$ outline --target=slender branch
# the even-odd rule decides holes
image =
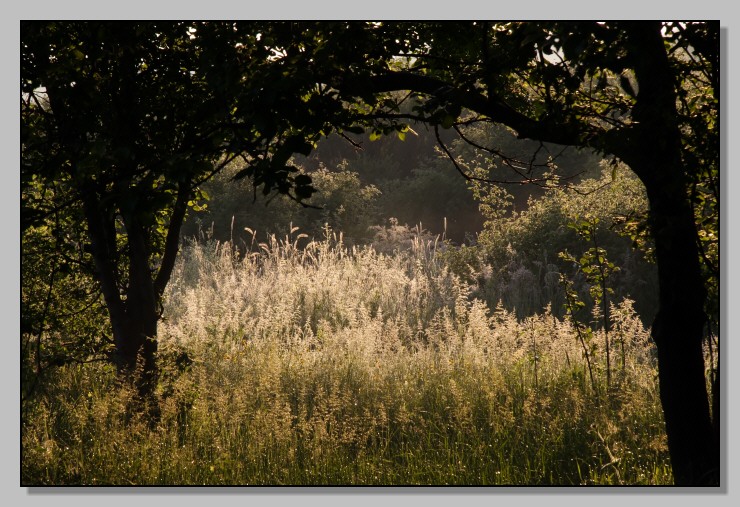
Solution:
[[[125,308],[119,292],[119,278],[116,271],[116,260],[117,254],[111,250],[111,245],[115,250],[115,228],[112,218],[106,216],[105,210],[101,208],[100,203],[96,196],[91,184],[87,183],[82,191],[84,210],[91,241],[92,254],[95,262],[96,271],[108,309],[111,314],[111,322],[123,322],[125,315]]]
[[[226,166],[238,157],[244,158],[241,153],[234,153],[225,158],[222,162],[218,163],[215,168],[211,171],[204,177],[198,180],[193,184],[191,185],[190,190],[192,193],[195,189],[211,179],[217,174]]]
[[[580,187],[568,184],[563,186],[564,190],[572,191],[580,195],[585,196],[592,194],[612,184],[610,182],[606,182],[588,190],[582,190]],[[586,171],[578,173],[573,177],[583,174]]]
[[[708,268],[714,278],[719,278],[719,268],[715,267],[714,263],[710,260],[703,243],[702,243],[697,230],[697,234],[695,235],[696,241],[697,246],[701,257],[704,263]],[[696,181],[692,185],[692,198],[690,201],[690,205],[692,210],[692,214],[696,217],[695,198],[698,191]]]
[[[439,134],[439,130],[437,124],[434,127],[435,136],[439,145],[441,148],[452,162],[457,171],[468,181],[477,180],[478,178],[468,175],[459,165],[455,159],[442,140]]]
[[[170,220],[164,247],[162,262],[154,282],[154,288],[156,300],[160,299],[169,280],[174,267],[177,254],[179,247],[179,237],[181,228],[187,209],[187,203],[192,193],[192,189],[184,185],[180,185]]]
[[[354,116],[354,119],[368,121],[381,119],[396,120],[405,120],[403,119],[412,120],[421,123],[426,123],[431,120],[427,117],[422,115],[418,115],[407,113],[398,113],[376,112],[366,114],[359,114]]]
[[[23,232],[34,224],[34,222],[44,220],[50,216],[71,206],[79,202],[84,198],[81,192],[68,200],[56,206],[52,207],[41,213],[34,213],[31,218],[25,217],[22,216],[21,225],[22,229],[21,232]]]
[[[37,362],[36,381],[41,373],[41,345],[45,322],[49,314],[52,302],[52,298],[54,283],[59,266],[57,259],[57,256],[54,256],[49,284],[44,304],[44,308],[38,330],[37,337],[37,343],[36,360]],[[58,240],[56,240],[56,248],[59,248]],[[31,390],[32,391],[35,387],[35,382],[31,389]],[[58,215],[57,217],[57,226],[58,224]]]
[[[535,167],[545,167],[550,168],[549,163],[541,164],[535,164],[531,162],[528,164],[522,161],[506,156],[498,150],[484,146],[470,139],[463,134],[456,124],[453,127],[464,142],[478,149],[499,157],[504,161],[504,163],[520,175],[524,179],[530,180],[530,178],[520,172],[520,168],[515,167],[515,164],[520,164],[523,166],[528,166],[528,170],[531,171]],[[533,156],[533,161],[542,146],[542,142]]]
[[[339,136],[341,137],[351,144],[355,149],[360,150],[364,150],[363,146],[359,143],[355,141],[350,138],[345,134],[343,132],[339,132]]]
[[[517,160],[503,155],[500,151],[487,147],[481,145],[467,138],[460,130],[456,124],[453,127],[463,141],[478,149],[492,154],[501,158],[504,163],[518,175],[523,179],[516,181],[503,181],[480,179],[482,181],[493,183],[520,184],[534,184],[538,186],[545,187],[547,182],[558,181],[565,179],[572,179],[583,173],[578,173],[570,176],[557,178],[553,177],[533,178],[523,173],[515,164],[520,164],[525,165],[526,163]],[[534,164],[530,161],[528,172],[531,172],[533,167],[550,167],[549,163],[541,164]],[[537,151],[542,147],[542,142],[540,147]]]
[[[497,180],[472,176],[462,169],[439,135],[439,128],[436,124],[434,127],[435,134],[438,144],[447,156],[452,162],[457,171],[468,181],[475,181],[487,184],[511,184],[522,185],[530,183],[535,184],[540,184],[551,180],[549,178],[537,179],[526,178],[525,180],[518,180],[514,181],[508,180]]]
[[[90,302],[83,307],[77,310],[71,312],[59,314],[58,317],[61,318],[66,318],[73,317],[82,313],[86,311],[99,301],[99,299],[102,293],[102,289],[98,289],[93,293],[88,294],[87,297],[90,297]]]

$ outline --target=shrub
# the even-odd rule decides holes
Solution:
[[[380,192],[375,186],[361,184],[357,174],[348,170],[347,166],[342,164],[332,171],[322,166],[310,173],[317,191],[307,203],[315,208],[306,208],[282,195],[266,197],[254,189],[249,180],[230,181],[241,167],[237,164],[228,167],[211,181],[203,185],[203,189],[210,198],[205,209],[189,219],[182,231],[182,237],[205,237],[222,243],[228,241],[243,253],[248,249],[254,235],[245,229],[257,232],[257,241],[267,241],[271,234],[284,235],[293,227],[298,227],[310,237],[322,238],[325,225],[335,230],[343,230],[347,243],[360,243],[369,240],[369,227],[380,220],[377,202]]]
[[[647,207],[644,188],[635,175],[625,168],[613,169],[604,164],[601,177],[597,179],[586,179],[571,189],[558,186],[552,188],[540,198],[530,198],[527,209],[519,212],[514,211],[507,215],[501,212],[501,194],[479,192],[483,209],[488,215],[484,230],[479,236],[475,272],[489,271],[490,275],[478,279],[477,294],[494,306],[501,299],[507,308],[515,310],[520,318],[542,310],[549,304],[557,315],[562,315],[563,294],[558,285],[559,274],[564,274],[572,279],[584,301],[591,303],[587,284],[578,267],[561,259],[558,253],[566,251],[574,257],[580,257],[591,245],[581,239],[569,225],[585,216],[590,216],[600,222],[595,232],[601,246],[620,269],[609,281],[617,299],[628,298],[633,299],[638,313],[646,320],[652,318],[657,307],[657,276],[655,266],[646,261],[643,252],[633,249],[629,238],[621,234],[619,226],[625,218],[642,214]],[[470,264],[459,260],[452,262],[458,265]]]

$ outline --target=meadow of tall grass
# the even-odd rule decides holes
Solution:
[[[441,244],[418,236],[407,249],[383,253],[371,246],[348,248],[329,230],[324,241],[310,241],[301,235],[272,239],[237,257],[230,243],[192,243],[185,246],[168,289],[167,302],[159,332],[162,371],[157,392],[162,413],[155,426],[129,410],[133,393],[118,384],[113,368],[99,363],[61,367],[23,412],[21,479],[24,485],[60,484],[217,485],[511,485],[670,484],[672,480],[657,388],[655,354],[647,333],[628,300],[612,305],[613,324],[610,334],[617,351],[607,389],[601,332],[595,332],[592,362],[596,383],[591,382],[573,325],[548,311],[521,320],[501,306],[491,308],[471,297],[472,289],[453,275],[437,252]]]

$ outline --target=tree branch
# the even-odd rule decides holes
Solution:
[[[157,301],[161,298],[172,273],[179,248],[179,237],[182,224],[184,220],[187,209],[187,204],[192,191],[184,185],[180,183],[177,197],[173,209],[166,237],[161,265],[154,281],[154,288]]]
[[[456,88],[449,83],[435,78],[403,71],[391,72],[368,77],[355,78],[351,76],[340,78],[338,86],[341,90],[351,94],[356,90],[367,91],[369,87],[373,93],[378,93],[403,90],[410,90],[435,96],[445,101],[457,104],[465,108],[486,116],[515,130],[519,137],[557,144],[581,146],[587,146],[587,140],[582,138],[582,133],[577,126],[553,122],[533,120],[512,108],[488,89],[488,97],[476,90],[463,90]]]
[[[118,289],[119,281],[117,276],[115,259],[116,253],[110,251],[111,243],[115,249],[115,238],[109,238],[112,228],[115,235],[114,227],[109,223],[114,219],[106,216],[105,210],[101,208],[98,198],[91,184],[87,182],[84,186],[82,193],[83,204],[89,236],[90,236],[92,253],[95,264],[97,276],[101,284],[103,295],[110,313],[112,323],[123,322],[125,315],[125,309]]]
[[[458,172],[468,181],[475,181],[487,184],[503,184],[522,185],[530,183],[540,186],[544,186],[543,184],[550,180],[549,178],[533,179],[523,176],[524,180],[496,180],[472,176],[465,172],[460,166],[444,143],[439,134],[439,128],[436,124],[434,127],[436,137],[438,144],[452,162]]]

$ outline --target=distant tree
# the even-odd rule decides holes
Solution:
[[[649,323],[655,315],[657,304],[657,270],[650,260],[650,246],[646,243],[641,251],[633,248],[634,242],[627,235],[633,234],[632,230],[623,226],[627,221],[648,209],[643,183],[628,168],[618,167],[616,171],[605,161],[597,166],[603,171],[600,178],[587,178],[566,188],[559,186],[550,188],[540,197],[532,197],[525,208],[505,215],[501,212],[510,206],[494,191],[500,188],[476,183],[477,196],[487,217],[484,231],[478,236],[477,247],[480,252],[480,260],[490,267],[491,275],[479,281],[484,295],[494,305],[501,299],[511,310],[514,305],[520,316],[542,311],[547,304],[551,304],[554,313],[559,314],[563,302],[557,274],[570,272],[573,266],[559,259],[558,253],[564,250],[579,257],[590,247],[569,225],[590,215],[598,219],[597,229],[601,244],[622,269],[611,279],[617,299],[627,297],[634,300],[637,313]],[[509,284],[512,274],[521,269],[528,270],[541,283],[529,288],[538,294],[535,307],[527,308],[509,294]],[[590,299],[584,285],[575,284],[586,302]]]

